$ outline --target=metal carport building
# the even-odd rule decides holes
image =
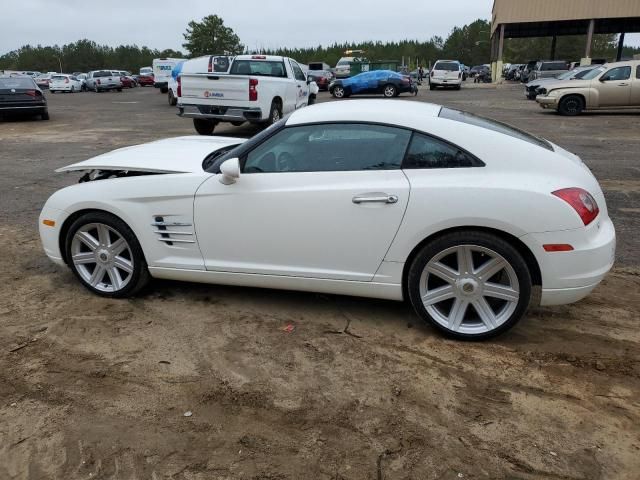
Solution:
[[[620,34],[618,58],[621,54],[624,41],[624,33],[640,32],[640,0],[494,0],[491,27],[491,60],[494,81],[501,74],[504,38],[540,37],[553,37],[550,58],[555,55],[556,36],[566,35],[586,35],[585,52],[582,64],[590,63],[592,36],[596,34],[606,34],[615,33]]]

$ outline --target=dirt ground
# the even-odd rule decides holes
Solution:
[[[628,112],[561,118],[524,99],[521,86],[465,88],[460,92],[422,90],[415,100],[441,103],[507,121],[555,142],[581,156],[601,181],[619,237],[618,265],[590,297],[572,306],[533,309],[514,330],[492,342],[468,343],[446,340],[418,320],[406,304],[347,297],[155,281],[146,294],[131,300],[106,300],[86,292],[67,270],[51,265],[40,248],[36,222],[41,205],[54,190],[77,181],[78,174],[54,174],[53,169],[116,148],[160,138],[193,133],[191,123],[176,116],[164,97],[152,88],[101,94],[49,95],[51,121],[0,121],[0,479],[253,479],[257,480],[304,479],[638,479],[640,474],[640,225],[640,114]],[[250,136],[248,126],[220,131]]]

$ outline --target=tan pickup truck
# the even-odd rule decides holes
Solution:
[[[539,90],[536,100],[542,108],[556,109],[561,115],[578,115],[585,110],[629,108],[640,109],[640,60],[632,60],[605,64],[591,71],[579,80],[547,84]]]

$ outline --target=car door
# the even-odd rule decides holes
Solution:
[[[621,106],[630,105],[631,97],[631,66],[622,66],[609,69],[600,76],[599,79],[593,81],[598,92],[598,107]]]
[[[631,99],[630,104],[636,106],[640,106],[640,65],[637,65],[635,69],[635,76],[631,82]]]
[[[306,80],[306,76],[302,70],[298,63],[290,59],[291,68],[293,69],[294,78],[296,82],[296,109],[304,107],[308,104],[309,90],[309,86]]]
[[[242,173],[235,183],[225,186],[219,181],[220,175],[211,176],[197,191],[194,206],[196,232],[207,270],[214,271],[341,280],[370,281],[375,274],[400,226],[409,198],[409,184],[400,167],[410,136],[410,131],[392,127],[351,123],[286,126],[240,158]]]

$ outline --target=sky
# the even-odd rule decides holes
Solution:
[[[252,50],[261,48],[314,46],[349,41],[380,40],[384,41],[408,39],[426,40],[435,35],[446,37],[454,26],[461,26],[479,18],[490,19],[493,0],[452,0],[441,2],[415,0],[407,2],[380,0],[329,2],[301,0],[147,0],[90,2],[86,0],[10,0],[2,9],[2,27],[0,31],[0,55],[27,44],[60,45],[85,38],[107,45],[134,44],[161,50],[167,48],[182,51],[183,35],[190,20],[198,20],[210,14],[218,14],[239,36],[242,43]],[[627,35],[628,44],[640,46],[640,34]]]

